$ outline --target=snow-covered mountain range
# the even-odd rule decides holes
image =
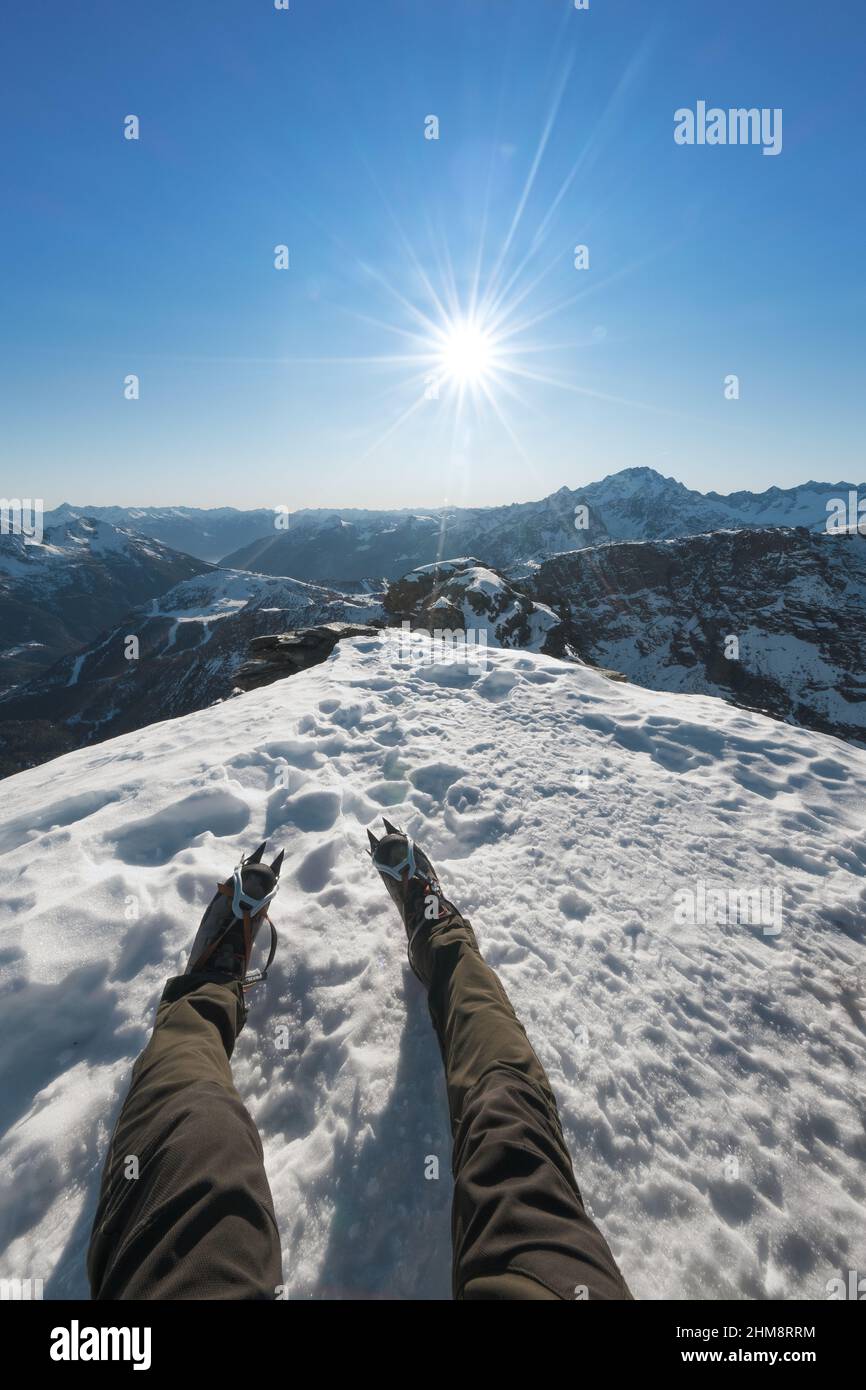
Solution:
[[[856,742],[866,742],[866,538],[855,533],[833,536],[797,528],[755,528],[656,542],[618,542],[560,554],[536,565],[524,579],[511,579],[469,557],[419,567],[377,595],[345,595],[324,587],[241,571],[211,570],[122,615],[117,625],[0,698],[0,776],[34,765],[61,752],[197,709],[230,696],[249,657],[254,639],[323,623],[380,624],[444,633],[468,632],[472,643],[537,651],[608,669],[650,688],[722,696],[740,705]],[[266,679],[284,678],[290,668],[266,658]]]
[[[658,689],[721,695],[741,705],[848,739],[866,742],[866,537],[854,532],[838,536],[776,527],[769,529],[723,531],[669,541],[621,543],[563,554],[544,561],[533,576],[527,593],[554,609],[563,622],[546,650],[576,653],[594,665],[615,668],[633,681]]]
[[[42,1277],[46,1298],[88,1296],[83,1263],[108,1139],[166,977],[181,970],[204,905],[240,855],[266,836],[287,854],[274,914],[282,945],[233,1056],[234,1079],[261,1132],[291,1298],[449,1298],[450,1133],[440,1059],[421,987],[408,970],[401,924],[365,853],[367,831],[383,810],[425,845],[504,983],[551,1079],[582,1191],[638,1299],[826,1300],[830,1283],[866,1266],[862,1079],[865,1065],[866,751],[708,697],[653,692],[541,654],[490,648],[483,673],[435,663],[428,639],[416,635],[408,662],[397,667],[389,644],[373,637],[340,643],[324,664],[240,698],[79,751],[9,779],[0,826],[0,1277]],[[774,908],[763,920],[731,910],[732,895],[766,893]],[[701,886],[721,894],[709,916],[700,910]],[[424,1180],[430,1154],[439,1158],[439,1180]]]
[[[134,606],[158,596],[182,580],[207,570],[209,566],[160,542],[98,519],[72,516],[63,522],[45,527],[41,541],[28,542],[21,534],[0,534],[0,691],[47,668],[61,655],[75,651]]]
[[[847,498],[854,485],[847,483],[809,483],[795,489],[771,489],[762,494],[704,495],[649,468],[629,468],[580,489],[563,488],[540,501],[485,508],[441,508],[409,514],[297,512],[291,515],[288,531],[274,531],[225,557],[224,563],[236,567],[338,584],[374,575],[395,580],[411,569],[453,556],[470,555],[503,573],[516,578],[550,555],[611,540],[664,539],[709,532],[724,527],[803,525],[816,531],[826,529],[829,499]]]
[[[372,597],[348,598],[333,591],[295,581],[207,567],[207,572],[182,582],[152,600],[122,613],[121,621],[35,679],[14,688],[0,702],[0,776],[77,747],[206,706],[232,694],[233,675],[245,657],[251,637],[300,625],[339,620],[364,623],[383,617],[380,604]]]
[[[230,551],[274,530],[274,512],[268,509],[241,510],[230,507],[210,508],[176,507],[75,506],[65,503],[45,514],[45,525],[52,525],[82,517],[94,518],[120,528],[130,529],[197,558],[214,563]]]
[[[397,579],[414,568],[454,555],[471,555],[504,573],[517,574],[552,554],[610,540],[665,539],[731,527],[783,525],[825,529],[828,501],[858,491],[856,484],[811,482],[789,489],[771,488],[762,493],[704,494],[646,467],[626,469],[580,488],[565,487],[539,501],[483,508],[431,507],[393,510],[301,509],[278,519],[288,530],[276,528],[274,511],[182,508],[61,508],[50,516],[92,515],[142,532],[196,556],[238,568],[346,588],[368,580]],[[866,484],[859,485],[859,494],[866,497]]]

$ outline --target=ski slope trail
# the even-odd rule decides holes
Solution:
[[[291,1298],[449,1298],[450,1135],[441,1066],[421,987],[408,969],[401,924],[365,853],[366,830],[383,812],[422,841],[502,979],[553,1084],[580,1185],[637,1298],[825,1299],[829,1280],[866,1267],[863,1096],[866,1049],[866,751],[705,697],[654,693],[539,654],[491,649],[484,672],[433,663],[427,638],[413,637],[413,662],[398,667],[386,642],[365,638],[341,643],[324,665],[240,698],[70,754],[5,781],[0,835],[0,982],[4,1022],[0,1047],[0,1275],[44,1279],[45,1297],[86,1297],[85,1256],[105,1147],[166,977],[181,971],[204,906],[241,854],[266,837],[287,856],[273,914],[282,942],[266,988],[257,991],[233,1060],[236,1083],[262,1134]],[[763,922],[684,920],[678,905],[714,891],[766,892],[774,913]]]

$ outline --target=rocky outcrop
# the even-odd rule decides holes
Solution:
[[[728,530],[674,541],[620,543],[562,554],[543,562],[528,585],[528,592],[560,615],[559,641],[589,662],[610,667],[653,689],[712,694],[775,717],[861,743],[866,741],[866,537],[855,534],[832,536],[794,527],[754,530]]]
[[[381,605],[364,594],[353,598],[295,581],[228,571],[212,570],[182,583],[146,605],[125,614],[119,624],[73,655],[63,658],[42,675],[0,698],[0,776],[34,766],[58,754],[163,720],[189,713],[231,696],[235,674],[258,637],[270,641],[276,627],[291,633],[317,624],[334,625],[353,624],[356,631],[381,620]]]
[[[19,685],[47,670],[63,655],[76,652],[138,605],[154,600],[185,579],[210,572],[213,567],[152,540],[92,518],[79,517],[45,529],[41,542],[28,542],[17,534],[0,534],[0,692]]]
[[[250,658],[236,672],[234,677],[235,685],[243,691],[250,691],[292,675],[326,660],[337,643],[344,638],[378,635],[380,628],[370,625],[355,625],[336,622],[330,622],[279,634],[268,634],[253,638],[249,644]]]
[[[564,487],[540,500],[499,506],[380,512],[350,509],[293,512],[288,530],[266,529],[257,539],[232,551],[221,562],[227,566],[335,585],[385,578],[395,582],[412,569],[434,564],[441,555],[468,555],[514,580],[529,573],[540,563],[557,553],[597,546],[610,541],[659,540],[695,535],[726,528],[804,526],[811,530],[826,530],[828,500],[859,491],[854,484],[809,482],[791,489],[773,488],[764,493],[703,494],[647,467],[632,467],[577,488]]]
[[[420,566],[389,587],[382,602],[389,624],[398,626],[407,621],[412,630],[462,632],[472,631],[491,646],[521,648],[564,655],[564,644],[553,636],[561,626],[557,614],[544,604],[538,603],[500,574],[481,564],[472,556]]]

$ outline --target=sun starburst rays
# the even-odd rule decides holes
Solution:
[[[467,409],[471,409],[478,426],[492,425],[495,432],[502,431],[524,462],[529,463],[527,451],[509,414],[510,405],[525,411],[532,406],[521,386],[547,387],[561,384],[549,374],[532,371],[531,362],[552,353],[560,366],[563,350],[584,348],[589,343],[540,342],[536,333],[530,341],[525,328],[557,312],[559,305],[547,302],[532,314],[526,313],[526,299],[538,286],[509,284],[500,270],[499,282],[483,284],[477,261],[469,291],[462,300],[449,254],[439,245],[436,290],[426,272],[422,284],[428,300],[417,305],[376,271],[375,280],[386,287],[401,310],[402,324],[379,319],[378,327],[391,330],[402,338],[406,351],[368,359],[393,368],[400,374],[385,395],[409,393],[410,399],[364,452],[368,458],[423,409],[437,412],[452,424],[452,441]],[[571,295],[562,298],[562,305],[571,302]]]
[[[481,444],[484,429],[502,430],[524,461],[527,453],[505,406],[514,406],[522,418],[539,410],[544,393],[556,388],[587,400],[653,410],[653,406],[594,389],[578,370],[579,354],[589,352],[604,335],[574,321],[576,302],[640,267],[626,266],[591,284],[574,277],[570,234],[556,232],[568,192],[576,186],[578,174],[593,161],[645,55],[639,54],[618,85],[600,121],[548,202],[530,222],[530,210],[537,201],[540,172],[569,82],[574,59],[573,53],[561,66],[539,137],[510,211],[496,205],[496,153],[492,153],[486,180],[479,180],[479,205],[474,211],[475,235],[456,266],[450,251],[455,239],[423,208],[415,235],[410,236],[366,159],[362,159],[394,234],[400,269],[389,274],[382,262],[356,261],[357,267],[378,293],[379,305],[366,311],[345,305],[345,312],[366,327],[401,339],[394,352],[332,358],[333,362],[368,364],[372,372],[393,371],[394,379],[377,394],[386,403],[382,431],[363,452],[366,460],[410,421],[424,420],[424,428],[442,429],[444,450],[453,454],[460,424],[471,409],[475,445]],[[569,331],[547,339],[548,324],[569,312]]]

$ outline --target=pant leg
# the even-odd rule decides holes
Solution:
[[[272,1299],[282,1280],[280,1244],[259,1135],[233,1084],[229,1060],[245,1017],[242,990],[192,975],[170,979],[162,996],[151,1041],[134,1066],[131,1085],[110,1143],[87,1261],[92,1297],[99,1300],[152,1299]]]
[[[546,1075],[494,971],[482,959],[471,925],[456,913],[417,938],[413,952],[416,964],[429,983],[429,1007],[443,1055],[453,1138],[454,1199],[452,1217],[454,1296],[459,1299],[628,1299],[632,1298],[604,1237],[586,1213],[562,1133],[556,1102]]]

